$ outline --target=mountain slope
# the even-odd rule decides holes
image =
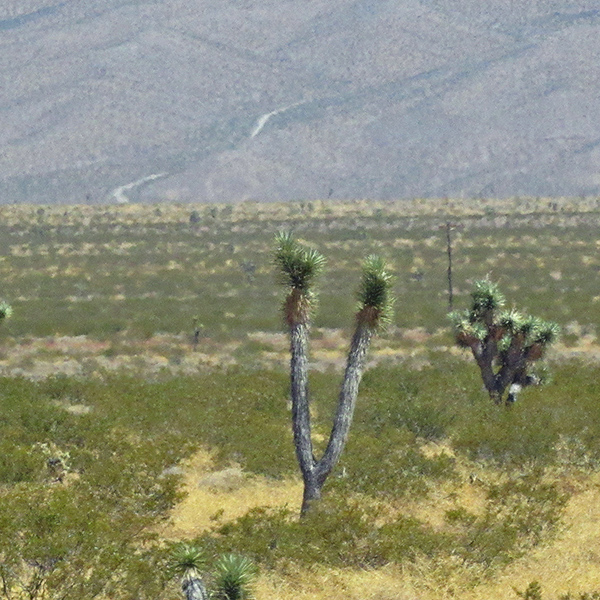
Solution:
[[[600,193],[600,125],[594,117],[600,110],[600,12],[593,1],[460,0],[311,0],[300,4],[286,0],[127,1],[123,0],[19,0],[0,4],[0,202],[91,202],[163,199],[225,201],[313,198],[396,198],[422,196],[582,195]]]

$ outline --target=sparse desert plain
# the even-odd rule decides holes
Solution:
[[[180,598],[179,582],[167,568],[173,545],[182,540],[204,548],[209,586],[214,558],[227,551],[249,556],[257,565],[256,599],[498,600],[524,598],[546,600],[593,598],[600,593],[600,349],[596,336],[600,313],[600,200],[516,198],[507,200],[418,200],[394,203],[313,201],[283,204],[71,206],[0,206],[0,270],[3,297],[15,310],[0,328],[0,598]],[[281,315],[282,292],[275,278],[272,242],[277,231],[289,231],[327,257],[311,337],[311,393],[314,442],[319,453],[328,436],[347,350],[362,257],[380,253],[394,271],[396,303],[393,323],[374,340],[346,450],[317,510],[299,522],[302,487],[295,460],[289,421],[288,346]],[[560,324],[562,335],[543,360],[545,385],[526,389],[512,409],[491,405],[471,356],[455,345],[448,321],[447,224],[451,224],[454,308],[466,308],[473,281],[487,276],[499,283],[510,304]]]

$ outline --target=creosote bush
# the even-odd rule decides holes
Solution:
[[[376,567],[392,561],[400,562],[411,558],[418,554],[433,554],[448,546],[448,539],[442,534],[437,533],[414,518],[400,517],[385,525],[380,524],[381,511],[374,505],[366,506],[357,501],[330,494],[309,511],[300,522],[292,512],[286,509],[253,509],[234,522],[223,525],[216,530],[216,535],[206,534],[197,542],[214,552],[232,552],[237,548],[260,564],[271,568],[290,561],[305,566],[321,564],[333,567]]]

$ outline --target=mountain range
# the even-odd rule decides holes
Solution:
[[[589,0],[0,0],[0,203],[78,203],[180,201],[228,202],[321,199],[396,199],[420,197],[600,196],[600,5]]]

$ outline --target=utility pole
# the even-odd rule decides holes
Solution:
[[[454,229],[461,228],[460,224],[458,224],[448,221],[439,229],[444,229],[446,233],[448,264],[447,270],[448,288],[448,310],[450,313],[453,309],[453,284],[452,261],[452,237],[451,233]]]

